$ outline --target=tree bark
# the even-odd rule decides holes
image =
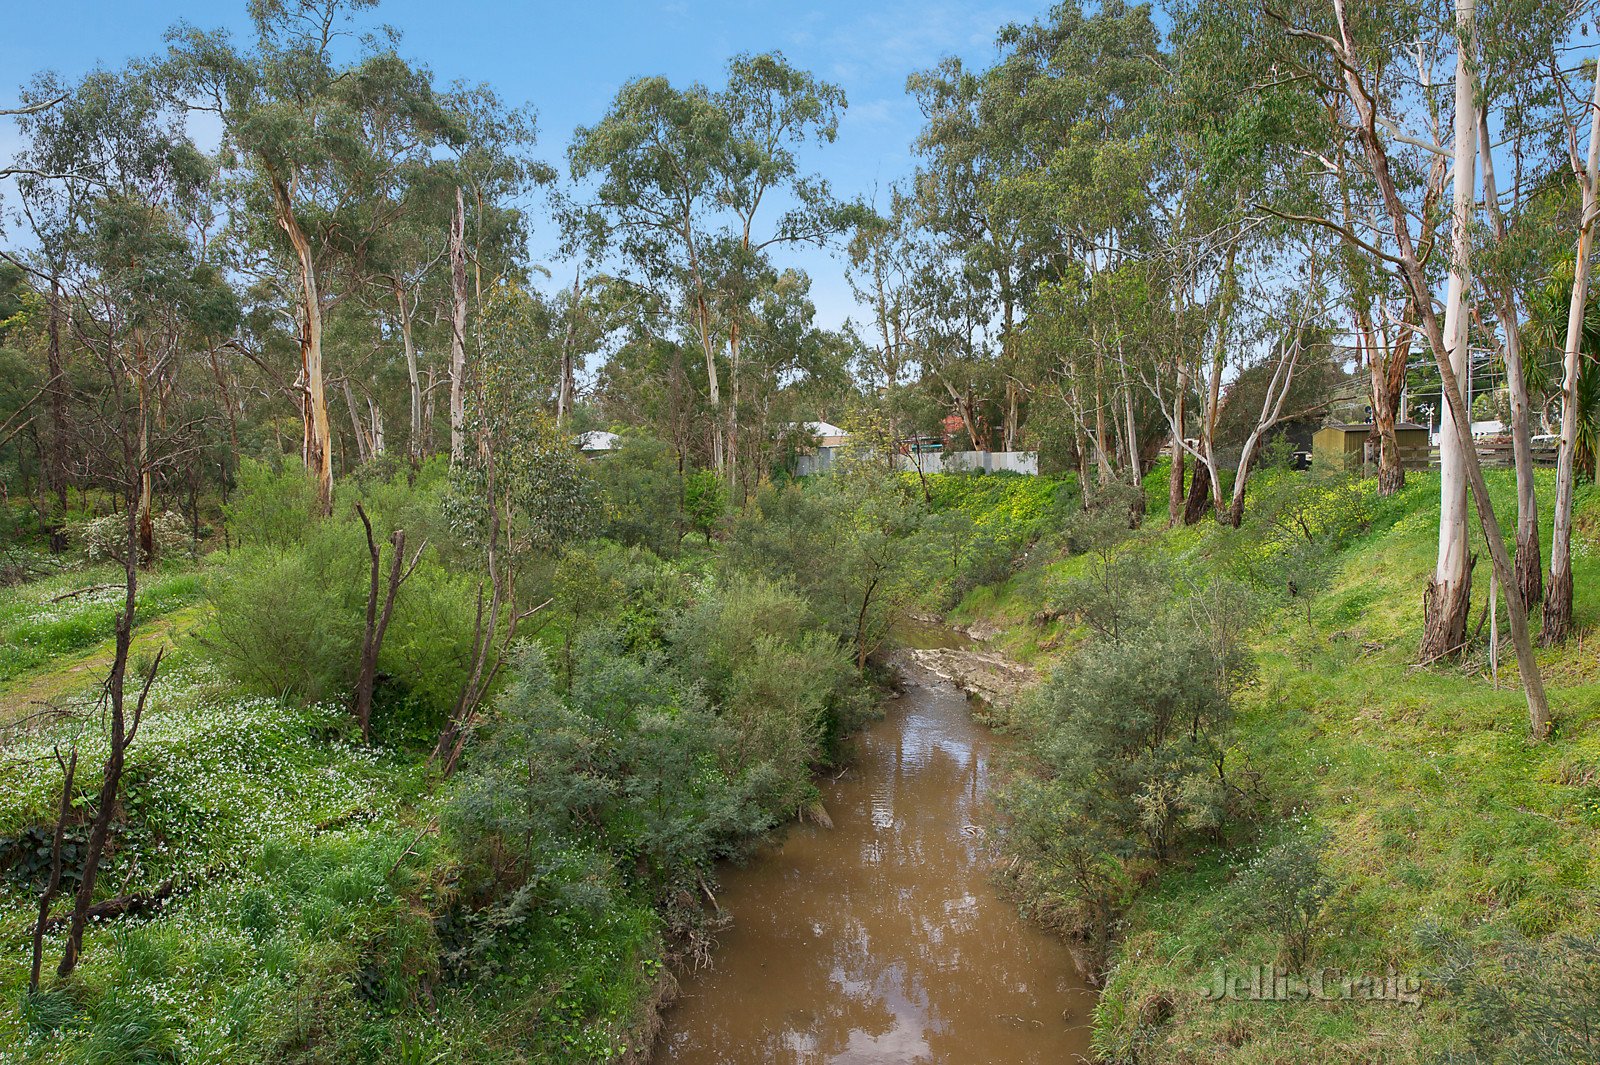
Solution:
[[[404,529],[396,529],[390,537],[391,559],[386,582],[382,586],[380,611],[380,550],[375,540],[371,523],[362,505],[358,502],[355,509],[364,526],[370,561],[369,590],[355,699],[354,715],[365,744],[371,741],[370,719],[377,661],[392,615],[398,591],[414,570],[426,545],[426,540],[418,548],[409,565],[404,561],[406,536]]]
[[[104,689],[110,712],[110,744],[84,859],[84,865],[57,974],[64,979],[74,971],[81,955],[83,937],[92,903],[99,869],[112,822],[114,818],[127,751],[136,737],[150,689],[163,656],[159,650],[145,677],[130,720],[125,710],[125,682],[136,609],[138,581],[137,549],[138,545],[137,499],[130,499],[126,527],[124,570],[124,605],[115,622],[115,648],[113,662]],[[140,480],[137,475],[132,480],[136,494]]]
[[[1171,445],[1172,457],[1168,489],[1169,516],[1168,527],[1174,527],[1182,520],[1185,500],[1184,481],[1187,455],[1181,437],[1185,420],[1186,394],[1188,386],[1188,360],[1179,358],[1174,420],[1176,427]]]
[[[152,503],[153,476],[149,448],[150,399],[149,394],[149,369],[143,331],[136,328],[134,332],[138,403],[138,431],[137,458],[140,487],[138,502],[138,535],[140,564],[147,570],[153,569],[156,563],[156,549],[154,541]]]
[[[1572,628],[1573,590],[1571,563],[1572,516],[1577,438],[1578,386],[1581,369],[1582,336],[1600,177],[1600,66],[1597,65],[1587,159],[1578,175],[1582,186],[1582,207],[1575,255],[1574,274],[1565,341],[1561,432],[1558,456],[1550,574],[1544,603],[1542,641],[1547,647],[1566,640]],[[1573,169],[1580,169],[1574,146]]]
[[[1397,432],[1399,391],[1408,358],[1411,334],[1409,329],[1404,330],[1392,350],[1386,350],[1379,344],[1379,335],[1373,326],[1371,315],[1364,309],[1358,312],[1358,324],[1362,344],[1366,348],[1374,426],[1379,444],[1379,458],[1377,472],[1378,492],[1380,496],[1391,496],[1400,491],[1405,485],[1404,463],[1399,451]]]
[[[404,287],[396,283],[394,291],[398,308],[400,329],[408,376],[410,403],[410,430],[407,446],[408,455],[414,464],[423,456],[422,414],[423,408],[421,381],[415,344],[411,310]]]
[[[575,391],[574,352],[576,341],[576,318],[579,312],[579,303],[581,295],[581,275],[575,275],[571,293],[571,298],[561,351],[560,370],[556,417],[558,425],[564,425],[571,412]]]
[[[451,467],[460,466],[465,457],[466,434],[465,425],[465,377],[466,373],[465,330],[468,301],[465,244],[465,203],[463,191],[458,187],[456,191],[456,209],[452,216],[449,238],[449,256],[451,265],[452,293],[451,328],[451,392],[450,397]]]
[[[1470,566],[1467,515],[1466,452],[1473,450],[1470,420],[1457,427],[1454,412],[1465,409],[1470,399],[1463,391],[1460,404],[1447,402],[1442,413],[1440,448],[1441,474],[1440,527],[1435,571],[1426,596],[1425,628],[1420,653],[1423,660],[1434,660],[1456,652],[1465,646],[1470,605]],[[1469,256],[1476,192],[1477,127],[1471,67],[1465,44],[1473,16],[1472,0],[1457,0],[1457,18],[1461,31],[1458,39],[1455,92],[1453,201],[1452,206],[1452,258],[1447,290],[1443,338],[1456,386],[1464,389],[1470,370],[1466,300],[1470,277]]]
[[[1495,306],[1504,337],[1503,357],[1505,365],[1518,506],[1515,564],[1517,581],[1525,604],[1530,611],[1543,597],[1540,533],[1529,420],[1530,404],[1524,372],[1519,318],[1514,289],[1500,279],[1492,286]],[[1499,205],[1486,108],[1479,111],[1479,139],[1482,162],[1484,199],[1496,238],[1504,242],[1508,234]]]
[[[1183,521],[1185,525],[1193,525],[1200,521],[1210,507],[1212,501],[1213,483],[1210,470],[1207,464],[1196,462],[1194,466],[1187,499],[1183,509]]]
[[[370,456],[370,443],[365,425],[360,415],[348,377],[342,381],[342,390],[345,398],[353,432],[358,446],[358,461],[363,464],[367,462]]]
[[[63,522],[68,505],[67,494],[68,483],[66,438],[68,421],[67,410],[67,385],[63,370],[60,341],[61,295],[59,280],[51,277],[47,323],[47,371],[50,382],[50,429],[45,459],[45,471],[56,498],[57,512],[50,524],[50,542],[52,554],[60,554],[66,550],[67,542]]]
[[[325,516],[332,514],[333,486],[331,436],[323,367],[321,298],[314,254],[309,239],[295,217],[288,187],[276,173],[268,173],[277,212],[277,223],[287,236],[296,255],[301,279],[301,356],[305,391],[302,407],[304,430],[302,455],[307,471],[316,478],[320,508]]]
[[[60,889],[63,869],[62,851],[66,826],[72,811],[73,787],[78,756],[76,746],[71,751],[70,759],[62,763],[58,749],[55,757],[63,770],[62,795],[52,842],[50,877],[41,896],[31,942],[31,964],[29,984],[29,993],[37,992],[41,977],[43,957],[43,943],[52,905]]]

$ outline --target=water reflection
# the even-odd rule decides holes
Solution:
[[[990,735],[970,721],[964,697],[949,685],[907,664],[905,694],[887,705],[885,719],[862,734],[851,770],[823,794],[836,826],[833,831],[800,825],[747,869],[728,871],[720,898],[735,920],[721,936],[713,967],[687,979],[656,1056],[657,1065],[753,1065],[757,1063],[1063,1063],[1087,1054],[1089,997],[1057,938],[1025,924],[984,878],[981,806],[989,777]]]

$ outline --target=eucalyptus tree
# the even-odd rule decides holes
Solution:
[[[371,339],[386,348],[397,344],[405,371],[407,412],[406,455],[415,464],[430,450],[433,426],[430,414],[433,385],[448,367],[434,356],[437,308],[448,301],[446,271],[450,232],[455,203],[455,185],[450,168],[432,159],[418,158],[390,171],[373,189],[374,199],[381,199],[385,225],[373,231],[346,277],[361,298],[360,329],[372,333]]]
[[[1288,402],[1297,395],[1295,386],[1319,363],[1326,363],[1331,345],[1328,338],[1328,290],[1320,273],[1320,251],[1314,250],[1292,265],[1304,271],[1304,281],[1298,281],[1293,290],[1279,295],[1279,306],[1269,311],[1263,324],[1268,351],[1256,366],[1268,376],[1259,407],[1243,411],[1243,423],[1248,426],[1236,465],[1226,523],[1236,528],[1242,525],[1247,485],[1267,433],[1282,423],[1320,410],[1325,401],[1319,396],[1311,396],[1307,406],[1293,407]],[[1233,408],[1241,408],[1237,378],[1228,405]]]
[[[37,79],[27,97],[58,98],[59,104],[21,118],[25,147],[19,158],[19,191],[33,218],[50,220],[41,225],[53,266],[48,282],[61,304],[51,310],[51,349],[58,349],[61,331],[100,365],[125,380],[137,399],[138,528],[143,561],[153,565],[152,488],[158,457],[152,443],[153,422],[168,382],[199,329],[227,330],[231,327],[232,299],[216,270],[204,261],[196,236],[210,223],[209,198],[214,168],[187,136],[181,114],[163,103],[149,69],[141,65],[121,71],[97,70],[69,87],[48,76]]]
[[[732,479],[737,465],[737,402],[724,402],[724,366],[732,393],[739,390],[743,335],[755,307],[752,280],[771,250],[802,244],[822,245],[849,227],[858,213],[836,202],[822,178],[801,173],[795,150],[806,141],[832,142],[846,101],[842,90],[790,65],[780,53],[736,56],[729,64],[726,86],[716,91],[697,83],[680,90],[661,77],[640,78],[623,85],[606,115],[594,126],[577,129],[568,157],[575,181],[594,180],[593,199],[571,214],[576,232],[593,249],[609,248],[620,253],[644,282],[668,294],[700,345],[712,420],[712,458],[718,471]]]
[[[1465,345],[1465,324],[1460,315],[1449,323],[1459,330],[1449,337],[1434,307],[1432,286],[1419,254],[1413,211],[1396,180],[1390,144],[1414,144],[1432,153],[1437,147],[1406,131],[1393,108],[1396,97],[1384,79],[1393,13],[1362,10],[1363,21],[1354,21],[1343,0],[1333,0],[1332,19],[1268,11],[1300,58],[1297,68],[1338,88],[1353,117],[1350,131],[1378,192],[1392,252],[1383,252],[1400,276],[1438,369],[1459,454],[1498,579],[1508,602],[1513,641],[1528,704],[1530,732],[1537,741],[1547,737],[1550,727],[1549,705],[1529,635],[1525,608],[1471,436],[1470,418],[1456,364]],[[1458,57],[1457,70],[1454,162],[1458,173],[1471,166],[1478,149],[1475,120],[1477,114],[1470,75],[1475,34],[1471,0],[1460,0],[1445,33],[1453,42]],[[1442,584],[1437,573],[1428,593],[1423,652],[1426,659],[1456,650],[1466,634],[1455,630],[1457,615],[1465,615],[1466,582]],[[1453,271],[1465,272],[1472,190],[1458,188],[1457,223],[1452,233]],[[1448,494],[1442,498],[1441,564],[1455,557],[1454,537],[1465,555],[1465,527],[1448,526],[1455,509]],[[1341,230],[1341,238],[1373,246],[1358,234]]]
[[[845,337],[816,325],[816,310],[810,296],[810,279],[802,270],[771,270],[758,277],[760,286],[742,316],[744,322],[741,384],[737,395],[740,422],[747,428],[737,482],[747,496],[771,470],[776,460],[778,444],[786,426],[815,419],[829,408],[853,406],[854,386],[847,369],[855,350]]]
[[[592,487],[574,442],[551,414],[551,397],[557,385],[548,307],[540,297],[508,281],[499,281],[485,295],[483,343],[467,392],[466,412],[472,446],[453,470],[448,515],[464,540],[482,552],[487,589],[480,581],[473,641],[467,677],[432,754],[447,774],[452,771],[477,719],[482,702],[509,656],[519,624],[548,605],[548,601],[525,607],[519,577],[532,557],[556,553],[568,542],[592,532],[595,514]]]
[[[871,320],[865,323],[850,322],[846,328],[854,335],[859,356],[858,372],[869,386],[879,390],[880,400],[888,414],[891,435],[899,441],[902,391],[920,365],[916,339],[926,307],[915,284],[917,261],[913,240],[912,199],[900,188],[890,188],[888,210],[865,221],[850,238],[845,278],[857,303],[870,308]]]
[[[959,361],[948,356],[931,364],[979,450],[989,450],[988,435],[976,433],[974,410],[979,401],[968,389],[955,387],[950,369],[958,366],[970,380],[976,359],[1005,365],[1020,317],[1032,263],[1028,215],[1001,201],[997,189],[1005,173],[1021,173],[1026,165],[1015,132],[990,116],[1007,92],[991,84],[990,72],[970,71],[957,58],[947,58],[936,68],[910,76],[907,89],[917,97],[926,121],[916,145],[925,162],[915,177],[916,221],[929,233],[923,278],[946,322],[964,321]],[[1000,399],[1002,448],[1010,450],[1019,434],[1019,378],[1006,373],[1006,386]],[[948,354],[953,346],[947,342],[939,347]],[[942,331],[947,340],[954,335],[948,328]],[[959,318],[948,312],[960,308]]]
[[[1571,552],[1575,459],[1577,448],[1580,379],[1582,372],[1580,353],[1583,345],[1585,309],[1588,292],[1596,217],[1600,212],[1600,64],[1596,65],[1588,112],[1571,108],[1563,97],[1562,108],[1570,166],[1582,194],[1565,340],[1561,391],[1562,413],[1551,546],[1550,575],[1544,599],[1542,641],[1548,645],[1563,641],[1571,630],[1573,591]],[[1588,135],[1586,150],[1580,150],[1582,131],[1586,126]]]
[[[1560,256],[1555,243],[1565,239],[1564,227],[1552,225],[1537,189],[1566,152],[1552,143],[1566,81],[1547,77],[1546,71],[1567,37],[1574,14],[1568,4],[1535,1],[1487,3],[1478,13],[1481,58],[1478,71],[1478,122],[1484,211],[1488,222],[1478,257],[1477,278],[1500,335],[1517,490],[1516,575],[1525,605],[1531,608],[1543,598],[1540,522],[1535,486],[1530,421],[1535,402],[1533,390],[1545,376],[1538,350],[1542,323],[1530,322],[1530,301],[1523,295],[1530,279],[1543,275],[1546,265]],[[1501,154],[1510,165],[1507,171],[1497,171],[1491,120],[1499,118]]]
[[[1367,359],[1373,364],[1374,411],[1389,406],[1380,391],[1370,316],[1374,287],[1363,275],[1363,255],[1383,265],[1403,287],[1409,311],[1421,325],[1436,318],[1427,266],[1445,157],[1454,161],[1453,224],[1445,319],[1439,339],[1449,373],[1440,375],[1454,387],[1464,386],[1468,359],[1466,302],[1477,149],[1473,87],[1470,72],[1474,63],[1470,11],[1456,27],[1454,18],[1433,18],[1423,7],[1362,11],[1359,23],[1350,24],[1337,3],[1332,13],[1310,3],[1284,8],[1229,8],[1229,17],[1242,19],[1256,39],[1264,67],[1255,76],[1265,92],[1311,92],[1321,101],[1323,116],[1314,133],[1294,146],[1303,157],[1302,171],[1321,186],[1325,203],[1277,213],[1281,217],[1332,232],[1346,245],[1345,270]],[[1436,569],[1427,593],[1421,656],[1428,661],[1456,653],[1465,645],[1471,582],[1466,496],[1469,466],[1475,459],[1468,422],[1458,434],[1454,421],[1447,421],[1441,444],[1441,519]],[[1457,67],[1454,150],[1441,146],[1443,108],[1434,77],[1444,55]],[[1354,89],[1347,63],[1359,61],[1363,67],[1359,93]],[[1452,411],[1465,408],[1465,394],[1447,397]],[[1352,32],[1347,42],[1337,35],[1341,21]],[[1411,56],[1396,56],[1403,37]]]
[[[392,38],[363,37],[351,62],[341,56],[354,13],[373,6],[372,0],[262,0],[251,8],[255,40],[243,50],[223,31],[205,32],[182,23],[170,33],[170,67],[189,106],[218,114],[223,121],[223,160],[241,201],[236,214],[245,238],[288,257],[294,282],[305,465],[316,478],[323,511],[332,511],[333,459],[323,341],[324,315],[330,302],[350,293],[327,292],[331,274],[359,254],[388,221],[379,192],[399,168],[415,166],[436,147],[459,139],[460,133],[431,85],[431,75],[399,58]],[[269,218],[276,234],[252,223]]]

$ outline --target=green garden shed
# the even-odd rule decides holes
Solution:
[[[1313,467],[1323,470],[1347,470],[1367,474],[1377,469],[1378,445],[1373,423],[1331,423],[1322,427],[1312,436]],[[1402,422],[1396,424],[1395,430],[1402,466],[1405,470],[1427,470],[1431,460],[1431,445],[1428,428],[1414,423]]]

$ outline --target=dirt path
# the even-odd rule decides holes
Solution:
[[[76,655],[55,660],[44,670],[0,684],[0,725],[6,725],[93,689],[102,683],[111,666],[115,648],[114,640],[109,639]],[[133,636],[131,655],[136,658],[143,654],[153,654],[162,642],[174,642],[194,629],[203,609],[198,605],[190,605],[160,616],[138,627]]]

